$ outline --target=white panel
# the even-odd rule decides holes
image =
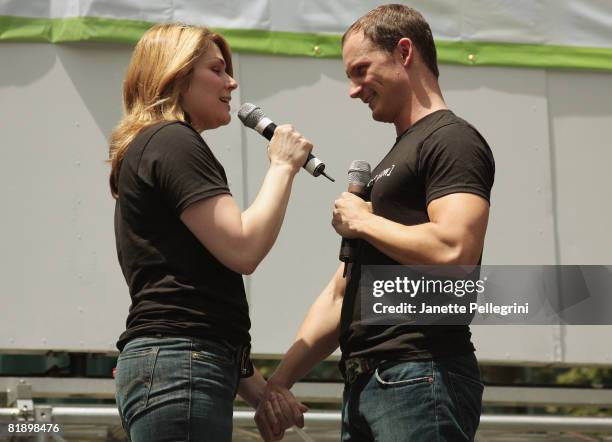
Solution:
[[[558,327],[550,326],[481,326],[471,326],[473,336],[472,340],[476,349],[476,355],[480,363],[542,365],[560,361],[560,345],[559,336],[557,331]]]
[[[550,157],[545,72],[533,69],[473,68],[458,66],[441,66],[441,85],[450,108],[474,125],[488,141],[493,151],[496,163],[496,171],[491,203],[491,211],[485,247],[484,264],[542,265],[555,263],[553,211],[551,196]]]
[[[610,265],[612,261],[612,236],[609,229],[612,224],[612,208],[610,202],[612,151],[609,133],[612,126],[612,74],[584,72],[577,76],[574,72],[551,71],[549,75],[550,110],[554,144],[554,165],[560,262],[564,264],[577,264]],[[602,345],[602,339],[608,339],[612,334],[612,326],[592,327],[566,326],[564,331],[565,341],[565,362],[579,364],[600,363],[609,365],[612,361],[612,353],[609,345]]]
[[[572,72],[549,72],[549,79],[551,124],[554,140],[554,163],[559,236],[560,262],[564,264],[597,264],[608,265],[612,263],[612,236],[609,229],[612,224],[612,207],[610,203],[612,184],[610,169],[612,162],[612,143],[610,139],[610,129],[612,125],[612,74],[585,72],[578,75]]]
[[[330,225],[333,202],[347,187],[347,169],[353,159],[364,159],[374,165],[395,141],[395,131],[391,125],[376,124],[369,118],[369,110],[363,104],[348,97],[348,87],[341,61],[242,55],[240,75],[243,100],[257,104],[277,123],[291,123],[315,144],[314,154],[327,164],[326,170],[336,179],[336,183],[331,183],[323,177],[315,178],[302,171],[296,177],[287,215],[277,244],[249,281],[252,310],[254,351],[261,354],[282,353],[288,348],[309,306],[327,283],[337,268],[340,239]],[[252,201],[262,181],[268,163],[265,148],[267,141],[251,129],[246,134],[246,148],[248,199]]]
[[[0,109],[0,121],[4,121],[2,146],[4,159],[0,164],[0,190],[4,208],[0,241],[3,245],[0,265],[3,275],[3,307],[0,311],[0,348],[32,349],[43,348],[84,350],[91,349],[112,349],[116,338],[123,328],[129,299],[116,259],[112,226],[114,204],[108,189],[107,136],[120,115],[120,87],[130,48],[101,46],[75,48],[70,46],[5,44],[0,45],[4,62],[0,75],[0,91],[3,105]]]
[[[110,351],[123,327],[130,299],[116,259],[112,225],[113,203],[108,191],[107,138],[121,114],[121,84],[132,47],[103,45],[48,45],[4,43],[0,45],[0,59],[9,60],[0,71],[0,119],[3,123],[0,193],[3,203],[0,262],[4,285],[0,294],[0,348],[16,350],[54,349]],[[442,66],[442,84],[448,103],[455,112],[475,125],[491,143],[498,166],[484,263],[489,264],[551,264],[556,263],[554,209],[558,211],[559,251],[563,263],[610,264],[609,205],[605,204],[610,183],[607,167],[611,159],[605,130],[612,125],[610,74],[559,72],[547,74],[539,70]],[[297,176],[285,224],[275,247],[248,283],[253,319],[254,351],[260,354],[282,354],[290,344],[307,309],[336,269],[339,239],[330,225],[332,202],[346,187],[346,169],[353,159],[366,159],[374,166],[396,139],[393,126],[372,122],[367,106],[348,98],[348,87],[341,61],[245,55],[236,56],[239,90],[234,94],[233,109],[242,101],[257,103],[277,123],[290,122],[315,143],[315,153],[328,164],[326,170],[338,180],[335,184],[302,172]],[[480,360],[509,363],[610,363],[610,352],[602,351],[608,340],[606,328],[496,327],[474,329],[474,339]],[[255,198],[267,166],[266,141],[234,120],[229,126],[203,135],[225,165],[235,198],[245,206]],[[551,157],[555,167],[551,176]]]
[[[612,333],[612,326],[565,326],[563,331],[564,337],[564,363],[577,365],[584,364],[590,365],[599,364],[612,366],[612,348],[609,344]]]

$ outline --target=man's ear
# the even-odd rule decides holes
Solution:
[[[404,66],[406,67],[410,65],[414,56],[414,46],[410,38],[401,38],[398,42],[396,48]]]

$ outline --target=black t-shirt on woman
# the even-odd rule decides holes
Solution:
[[[194,202],[217,195],[230,193],[224,169],[201,137],[190,125],[179,122],[163,122],[145,129],[131,143],[122,162],[119,177],[119,195],[115,209],[115,233],[119,262],[128,285],[132,302],[126,322],[126,331],[120,336],[117,346],[120,351],[131,338],[157,334],[209,338],[221,338],[238,345],[250,343],[250,320],[242,276],[224,266],[200,243],[179,218],[182,211]]]
[[[495,165],[492,153],[486,141],[473,127],[449,110],[441,110],[432,113],[418,121],[399,137],[393,147],[373,171],[368,189],[375,214],[404,225],[416,225],[429,222],[426,206],[433,200],[452,193],[470,193],[478,195],[489,201],[494,178]],[[342,308],[340,341],[343,359],[354,357],[370,357],[408,360],[429,358],[437,356],[474,352],[469,326],[432,325],[428,326],[402,325],[364,325],[361,318],[361,304],[359,296],[361,265],[395,265],[399,264],[364,240],[348,281]]]

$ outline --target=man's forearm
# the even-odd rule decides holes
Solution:
[[[288,351],[277,369],[268,382],[276,383],[290,389],[296,382],[307,374],[316,364],[320,362],[332,353],[338,346],[338,340],[337,335],[322,336],[308,344],[300,336]]]
[[[489,208],[488,201],[477,195],[457,193],[445,196],[430,203],[428,207],[429,222],[416,225],[403,225],[368,212],[357,225],[356,236],[366,240],[383,253],[404,265],[418,264],[425,265],[463,265],[476,264],[482,252],[488,217]]]
[[[445,239],[440,227],[431,222],[410,226],[403,225],[373,214],[363,225],[359,233],[359,237],[367,241],[383,253],[398,262],[405,265],[417,264],[424,265],[442,265],[455,263],[458,252],[457,245]]]
[[[257,408],[263,396],[266,385],[266,381],[258,370],[255,367],[254,374],[248,378],[241,378],[239,386],[238,393],[248,404],[254,408]]]
[[[299,330],[295,341],[288,351],[275,372],[269,380],[288,388],[308,373],[314,366],[332,353],[339,346],[340,322],[340,317],[345,286],[345,281],[342,275],[342,267],[340,267],[328,285],[318,297],[309,310]]]

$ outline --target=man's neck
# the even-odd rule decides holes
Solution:
[[[439,110],[448,109],[438,85],[436,81],[434,84],[428,85],[421,84],[414,88],[410,100],[406,104],[402,113],[395,123],[396,131],[398,136],[414,125],[418,121],[430,114]]]

